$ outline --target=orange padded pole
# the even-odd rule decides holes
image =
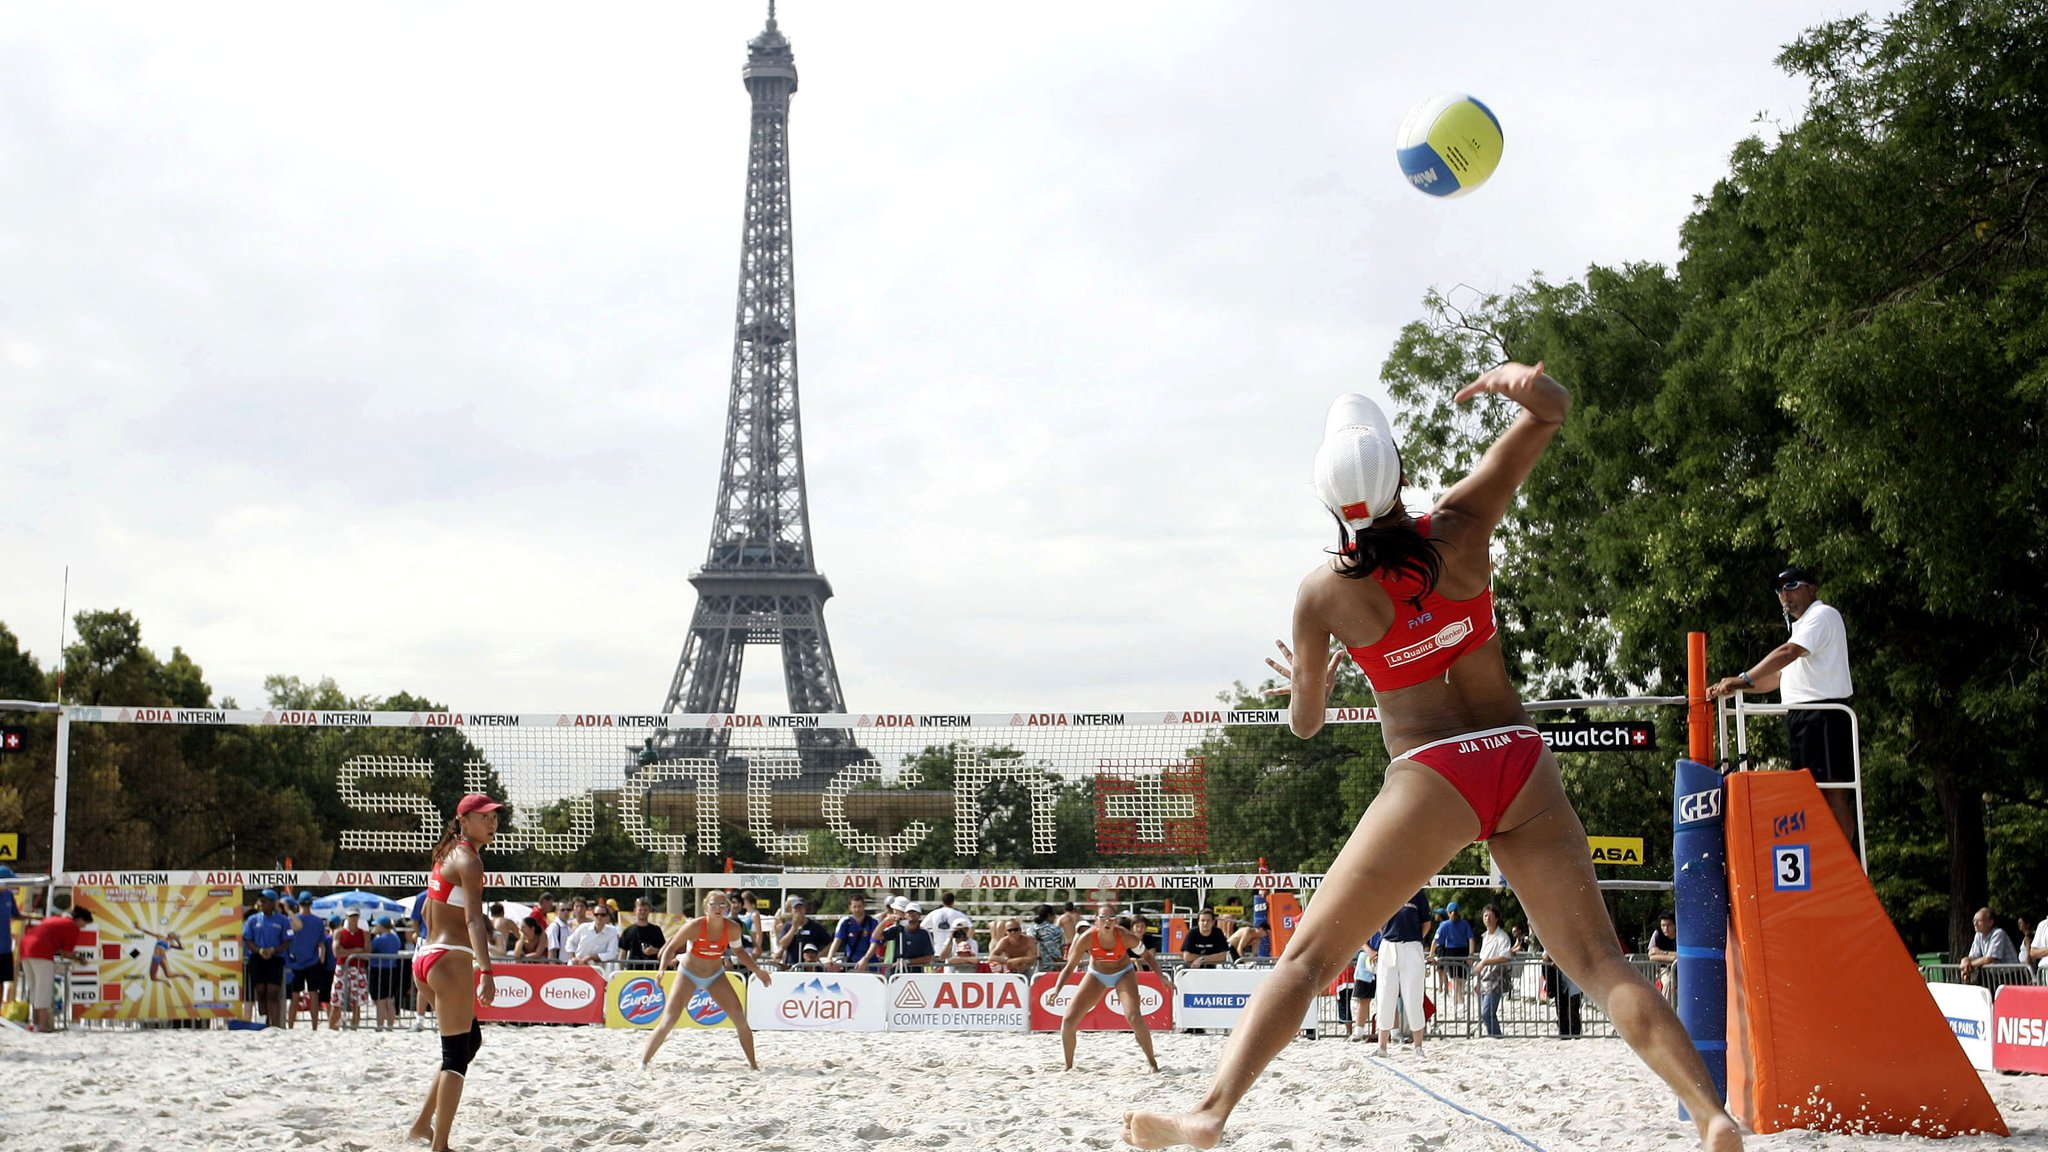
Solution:
[[[1688,757],[1702,764],[1713,764],[1714,738],[1711,710],[1706,693],[1707,683],[1707,635],[1703,632],[1690,632],[1688,638]]]

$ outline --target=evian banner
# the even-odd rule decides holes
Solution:
[[[582,966],[499,963],[494,966],[495,996],[492,1005],[477,1004],[476,1017],[483,1021],[558,1024],[598,1024],[603,1022],[604,977],[593,969]]]
[[[1031,1028],[1042,1031],[1059,1029],[1072,997],[1081,980],[1094,980],[1094,976],[1078,973],[1062,986],[1054,987],[1055,973],[1042,973],[1034,978],[1031,990]],[[1148,1027],[1156,1031],[1170,1030],[1174,1027],[1171,995],[1156,972],[1137,972],[1141,997],[1140,1011]],[[1083,1031],[1130,1031],[1120,994],[1112,989],[1083,1017],[1080,1027]]]
[[[888,985],[888,1026],[891,1031],[925,1030],[1024,1031],[1030,1026],[1026,978],[1020,975],[962,973],[921,973],[895,976]]]
[[[754,986],[747,1002],[747,1021],[757,1030],[828,1031],[883,1031],[886,1027],[887,987],[882,977],[873,974],[778,972],[771,987]]]

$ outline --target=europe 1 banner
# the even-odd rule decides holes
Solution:
[[[93,913],[97,960],[97,999],[73,1004],[74,1015],[86,1019],[155,1020],[233,1017],[241,996],[241,888],[232,886],[138,885],[75,888],[72,900]]]

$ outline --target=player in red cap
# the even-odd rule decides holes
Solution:
[[[462,1095],[466,1072],[481,1043],[481,1029],[475,1018],[475,1003],[491,1004],[495,994],[488,948],[491,927],[481,897],[484,872],[480,852],[495,836],[503,804],[482,793],[464,795],[434,851],[423,912],[422,941],[412,961],[416,983],[434,993],[442,1056],[419,1115],[408,1136],[429,1141],[436,1152],[448,1149],[453,1121]]]

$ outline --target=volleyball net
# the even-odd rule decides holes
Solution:
[[[487,888],[537,890],[701,888],[739,884],[795,889],[1021,891],[1310,889],[1375,789],[1387,759],[1373,707],[1328,708],[1324,741],[1295,740],[1283,709],[992,713],[710,714],[319,711],[68,706],[60,713],[50,870],[62,885],[180,884],[418,889],[426,861],[462,794],[483,791],[510,805],[488,857]],[[1562,755],[1613,747],[1654,749],[1654,723],[1540,725]],[[290,834],[262,845],[220,815],[224,806],[277,802],[298,816]],[[1477,848],[1430,886],[1487,888],[1498,884]],[[256,790],[231,796],[223,780]]]
[[[461,794],[485,791],[510,805],[490,855],[489,887],[694,887],[731,880],[728,870],[800,873],[811,888],[1001,887],[1102,888],[1134,872],[1203,870],[1236,862],[1255,870],[1258,847],[1286,847],[1252,827],[1218,831],[1219,803],[1238,809],[1282,757],[1283,711],[884,713],[829,715],[311,711],[70,707],[51,857],[59,882],[221,883],[227,871],[246,886],[412,885]],[[321,842],[302,844],[287,860],[233,860],[229,846],[151,842],[152,869],[104,830],[136,819],[133,811],[107,811],[96,784],[113,776],[132,783],[229,763],[304,792],[320,818]],[[1330,723],[1377,729],[1373,708],[1330,709]]]

